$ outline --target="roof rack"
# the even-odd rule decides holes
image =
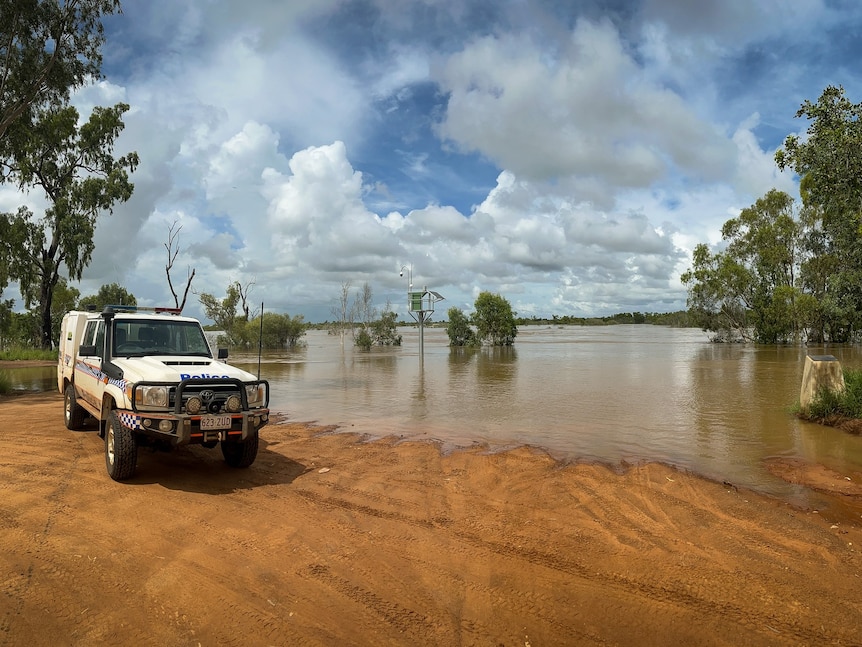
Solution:
[[[106,305],[105,310],[110,309],[116,312],[152,312],[166,314],[179,315],[183,312],[181,308],[162,307],[153,307],[130,305],[116,304],[118,305]]]

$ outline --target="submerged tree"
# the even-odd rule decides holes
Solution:
[[[450,346],[457,346],[457,347],[477,345],[478,340],[475,333],[471,327],[469,318],[464,313],[461,309],[453,306],[447,310],[448,321],[446,329],[450,342]]]
[[[474,304],[475,310],[472,316],[472,322],[476,327],[477,338],[482,342],[486,342],[494,346],[509,346],[513,344],[518,331],[513,311],[508,301],[500,295],[484,291],[478,296]]]
[[[292,348],[298,345],[301,339],[306,333],[307,326],[302,315],[291,316],[287,314],[281,314],[268,312],[263,314],[262,327],[260,316],[242,324],[242,344],[247,347],[253,347],[261,334],[260,343],[263,348],[276,349]]]
[[[682,276],[682,280],[689,288],[689,307],[698,313],[704,329],[713,331],[724,337],[735,336],[745,340],[751,339],[764,343],[773,343],[798,340],[805,325],[800,309],[807,302],[796,283],[801,260],[800,242],[801,226],[794,213],[794,201],[788,194],[773,189],[722,227],[722,237],[727,243],[725,250],[714,255],[702,244],[695,251],[693,268]]]
[[[334,321],[329,330],[329,334],[337,334],[340,336],[342,347],[347,333],[352,331],[354,326],[354,312],[350,302],[350,295],[351,281],[343,281],[341,286],[338,304],[332,308],[332,313],[334,317]]]
[[[397,314],[391,308],[391,303],[387,301],[386,305],[379,319],[373,321],[370,327],[370,334],[372,343],[378,345],[391,346],[400,346],[402,341],[402,336],[396,333]]]

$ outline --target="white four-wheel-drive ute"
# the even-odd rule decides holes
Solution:
[[[138,445],[147,443],[169,447],[196,443],[211,448],[220,445],[226,463],[233,467],[249,467],[257,456],[260,430],[269,420],[269,383],[226,363],[227,351],[221,348],[214,359],[200,323],[196,319],[180,316],[178,309],[108,306],[101,312],[69,311],[63,318],[59,346],[58,388],[64,395],[65,425],[74,430],[83,428],[88,416],[95,418],[105,442],[105,457],[108,474],[117,481],[130,478],[136,470]]]

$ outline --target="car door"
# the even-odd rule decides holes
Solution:
[[[104,376],[101,371],[101,361],[104,350],[104,321],[95,319],[87,322],[79,349],[84,350],[85,354],[79,353],[75,368],[75,384],[78,398],[88,405],[96,412],[101,410],[102,395],[104,391]]]

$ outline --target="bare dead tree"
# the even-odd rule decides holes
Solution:
[[[249,321],[250,309],[248,301],[252,289],[256,282],[256,279],[252,279],[244,285],[238,281],[234,282],[240,298],[241,306],[246,321]]]
[[[186,285],[183,292],[182,303],[179,299],[171,278],[171,271],[177,256],[180,250],[178,238],[182,227],[174,220],[169,229],[169,234],[168,241],[164,245],[167,251],[168,260],[165,267],[168,285],[171,292],[174,298],[176,307],[182,311],[186,303],[187,297],[191,287],[192,281],[195,275],[195,268],[188,268]]]
[[[343,345],[346,332],[353,329],[353,309],[350,304],[350,293],[351,283],[348,279],[341,284],[341,292],[338,305],[333,307],[332,310],[335,320],[330,330],[330,334],[339,334]]]

